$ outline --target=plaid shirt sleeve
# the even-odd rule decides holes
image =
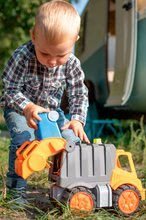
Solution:
[[[24,85],[23,80],[25,75],[26,67],[24,61],[24,59],[19,55],[21,54],[14,53],[13,55],[8,62],[4,70],[2,78],[3,82],[3,86],[4,86],[3,90],[4,90],[3,94],[5,99],[6,105],[9,106],[17,111],[17,112],[22,113],[25,106],[31,101],[25,97],[22,92],[21,92]]]
[[[80,121],[85,125],[87,113],[88,103],[88,92],[87,88],[84,83],[84,73],[81,67],[80,62],[75,56],[75,59],[71,60],[67,69],[67,76],[66,74],[67,80],[67,93],[69,100],[69,106],[71,117],[71,119],[75,119]]]

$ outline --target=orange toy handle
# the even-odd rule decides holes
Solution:
[[[29,147],[27,147],[23,154],[23,157],[26,158],[30,152],[32,152],[33,149],[37,147],[40,142],[36,140],[35,140],[31,142],[30,141]]]
[[[21,156],[21,152],[32,142],[29,141],[24,142],[21,146],[20,146],[16,152],[17,157]]]

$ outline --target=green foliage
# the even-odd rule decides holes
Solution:
[[[142,117],[139,124],[139,129],[138,127],[136,131],[134,128],[134,124],[132,122],[131,127],[131,139],[129,145],[130,151],[133,153],[135,161],[138,163],[139,163],[144,160],[143,156],[144,150],[146,147],[146,132],[144,127],[143,118],[144,117]]]
[[[144,167],[143,171],[145,178],[146,176],[146,146],[143,152],[143,169]],[[145,185],[146,183],[146,178],[145,180]]]
[[[10,0],[4,1],[6,0],[1,0],[0,3],[0,9],[1,7],[0,16],[0,37],[1,41],[0,48],[0,58],[1,56],[0,62],[0,66],[1,70],[2,70],[5,63],[8,59],[13,51],[20,45],[24,43],[30,39],[29,35],[29,31],[32,27],[34,23],[34,19],[35,15],[37,9],[41,3],[46,2],[45,0],[30,0],[32,1],[24,0]]]

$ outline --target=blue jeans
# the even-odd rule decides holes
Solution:
[[[8,108],[4,110],[4,116],[9,132],[11,137],[11,141],[9,149],[9,163],[8,168],[7,179],[6,183],[8,188],[19,188],[26,187],[26,181],[15,173],[15,169],[14,164],[16,157],[16,152],[19,147],[26,141],[31,141],[35,139],[34,131],[35,130],[29,127],[28,126],[25,117],[15,112],[14,110]],[[79,142],[80,140],[74,133],[72,129],[67,129],[62,131],[61,128],[64,124],[68,122],[62,110],[61,109],[57,109],[57,110],[59,114],[59,118],[57,122],[59,128],[61,132],[63,138],[64,138],[68,141],[72,141],[75,143]]]

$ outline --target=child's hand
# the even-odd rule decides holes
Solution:
[[[62,129],[63,130],[64,130],[69,128],[73,130],[76,136],[77,136],[82,140],[80,141],[85,141],[86,143],[90,143],[90,142],[87,136],[84,131],[83,126],[81,122],[77,120],[72,120],[70,121],[63,126]]]
[[[37,126],[35,120],[39,120],[40,121],[41,119],[38,114],[39,113],[45,112],[49,112],[50,110],[34,104],[35,103],[31,103],[27,104],[23,111],[24,114],[26,118],[28,126],[34,129],[37,129]]]

